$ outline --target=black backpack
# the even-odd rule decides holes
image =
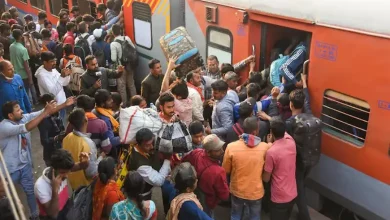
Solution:
[[[83,186],[79,187],[76,191],[74,191],[71,198],[70,199],[72,204],[67,214],[66,219],[70,220],[81,219],[92,219],[93,201],[93,191],[96,183],[95,179],[91,184],[87,186]]]
[[[81,36],[78,37],[79,39],[75,45],[74,50],[74,54],[79,57],[80,57],[83,63],[83,66],[85,66],[85,60],[86,56],[90,55],[92,54],[90,50],[89,44],[87,40],[88,39],[90,35],[88,33],[85,37],[81,37]]]
[[[136,49],[130,44],[126,41],[125,37],[123,37],[123,40],[115,40],[115,42],[117,42],[121,44],[122,51],[121,64],[125,66],[129,64],[132,68],[136,68],[138,65],[138,55]]]
[[[94,52],[94,56],[96,57],[99,67],[109,67],[106,65],[107,59],[105,57],[104,49],[109,45],[108,43],[104,42],[104,44],[102,48],[96,43],[94,43],[93,48]]]
[[[292,135],[296,143],[297,151],[297,163],[299,163],[305,167],[311,167],[317,164],[320,158],[321,154],[322,125],[322,121],[311,114],[303,113],[296,116],[292,121],[291,127],[292,129]]]

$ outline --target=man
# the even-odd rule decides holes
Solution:
[[[108,136],[110,140],[110,142],[113,148],[118,148],[120,145],[120,137],[118,136],[119,128],[119,123],[114,117],[114,113],[111,109],[113,104],[113,101],[111,93],[107,90],[103,89],[99,89],[95,94],[95,98],[96,106],[94,111],[93,112],[95,115],[106,123],[108,130]],[[113,153],[115,154],[115,150]]]
[[[146,183],[143,192],[142,196],[144,200],[150,200],[152,195],[152,191],[151,190],[153,186],[162,186],[164,183],[166,178],[169,174],[171,170],[169,157],[170,159],[171,155],[166,155],[163,163],[160,162],[158,151],[154,148],[155,138],[154,134],[150,130],[146,128],[141,128],[136,134],[136,145],[131,149],[131,153],[127,163],[127,169],[130,171],[137,171],[144,179]]]
[[[66,44],[70,44],[73,48],[75,45],[75,39],[74,34],[76,29],[76,25],[72,22],[67,22],[66,24],[66,28],[67,32],[65,34],[64,32],[63,38],[60,37],[60,40],[61,38],[64,45]],[[60,33],[58,34],[61,36]]]
[[[80,95],[77,97],[76,108],[82,108],[85,112],[88,122],[87,133],[91,134],[90,138],[94,141],[98,149],[100,149],[107,154],[109,154],[111,150],[112,146],[109,137],[109,132],[106,123],[102,120],[97,117],[92,111],[94,110],[95,106],[95,102],[94,98],[92,98],[86,95]],[[73,132],[73,126],[69,123],[66,132],[67,134]]]
[[[114,36],[114,41],[110,44],[111,48],[111,58],[112,62],[121,65],[125,66],[125,72],[118,81],[118,91],[121,95],[123,101],[126,107],[132,96],[136,95],[136,90],[134,82],[134,70],[130,63],[122,63],[121,61],[123,56],[127,56],[122,52],[122,45],[121,45],[124,41],[132,47],[135,48],[135,46],[129,37],[125,36],[122,36],[122,29],[123,29],[120,25],[116,24],[112,26],[112,32]]]
[[[73,15],[70,21],[75,23],[75,19],[79,16],[80,16],[80,14],[79,7],[77,6],[72,6],[70,13]]]
[[[237,86],[239,78],[237,74],[235,72],[229,71],[224,75],[224,79],[225,81],[228,85],[228,95],[232,97],[236,104],[237,103],[239,102],[239,98],[237,93],[235,90]]]
[[[189,95],[188,96],[192,101],[192,110],[193,120],[204,121],[203,112],[203,107],[204,97],[202,93],[202,90],[200,86],[202,85],[201,75],[196,72],[192,71],[186,76],[188,91]]]
[[[290,118],[286,120],[286,130],[291,136],[293,133],[293,129],[292,125],[297,116],[304,113],[312,114],[310,103],[310,99],[307,86],[307,75],[301,74],[302,83],[303,85],[303,89],[297,89],[291,92],[289,96],[290,102],[290,107],[292,114]],[[310,220],[310,217],[307,205],[305,194],[305,186],[304,181],[311,169],[311,167],[307,167],[303,165],[302,158],[304,156],[297,153],[296,168],[296,178],[298,194],[296,201],[298,207],[300,219],[305,220]]]
[[[44,28],[44,24],[47,18],[47,16],[46,12],[42,11],[39,11],[38,14],[38,20],[36,24],[36,31],[40,33],[40,31]]]
[[[211,85],[213,92],[213,96],[216,101],[215,102],[212,114],[212,129],[209,127],[206,128],[206,134],[215,134],[223,140],[226,138],[227,131],[233,124],[233,108],[235,101],[231,96],[227,95],[228,86],[226,82],[222,80],[217,80]]]
[[[189,125],[188,129],[190,133],[192,140],[193,149],[203,148],[202,143],[202,142],[204,138],[204,128],[202,122],[198,121],[194,121]]]
[[[19,16],[19,13],[16,7],[13,6],[9,8],[8,11],[11,15],[12,19],[15,19],[18,23],[19,25],[24,26],[24,24],[22,20]]]
[[[87,68],[86,72],[81,76],[81,94],[85,94],[93,98],[98,89],[109,89],[109,85],[108,78],[117,78],[121,77],[124,71],[124,66],[118,66],[117,71],[113,70],[102,67],[99,67],[98,62],[95,56],[89,54],[85,60]]]
[[[40,33],[41,33],[42,37],[42,47],[41,52],[45,52],[50,51],[54,53],[56,52],[55,50],[57,43],[53,40],[51,39],[51,35],[52,35],[49,29],[45,28],[43,28]]]
[[[87,168],[89,164],[89,156],[85,153],[80,153],[79,158],[80,163],[75,163],[70,153],[63,149],[57,149],[51,156],[51,161],[53,161],[50,167],[45,168],[41,176],[37,180],[35,184],[35,193],[39,206],[41,219],[51,218],[56,219],[65,219],[69,208],[66,205],[69,198],[68,193],[68,173],[82,170]]]
[[[79,156],[81,152],[84,152],[90,154],[90,162],[88,168],[84,171],[79,171],[69,174],[69,182],[72,188],[73,189],[77,189],[81,186],[89,185],[92,180],[97,174],[97,167],[99,162],[103,159],[104,153],[101,154],[101,156],[97,157],[98,152],[94,143],[89,137],[87,133],[88,121],[85,115],[84,109],[75,108],[70,114],[68,118],[69,123],[73,126],[74,130],[64,138],[63,143],[63,149],[64,149],[71,153],[73,160],[76,160]]]
[[[112,19],[117,16],[117,15],[113,9],[112,11],[113,5],[114,7],[114,2],[112,1],[107,1],[107,6],[103,3],[98,4],[96,8],[97,14],[98,12],[101,16],[101,20],[105,21],[105,23],[107,23]]]
[[[160,118],[166,123],[170,123],[176,119],[178,118],[175,115],[174,109],[175,105],[175,97],[170,93],[164,93],[160,96],[159,101],[160,112],[159,114]]]
[[[272,143],[272,147],[267,151],[263,175],[263,181],[268,183],[271,179],[271,220],[289,220],[291,212],[295,203],[294,199],[297,197],[297,187],[295,178],[296,158],[296,147],[295,142],[292,137],[285,132],[285,123],[280,117],[273,117],[270,122],[271,133],[268,135],[267,142]]]
[[[226,143],[222,141],[214,134],[205,137],[203,141],[203,149],[196,149],[187,155],[182,159],[182,162],[190,162],[195,169],[197,174],[198,182],[198,187],[201,196],[197,198],[199,198],[204,210],[210,217],[214,218],[213,211],[218,204],[221,200],[227,200],[229,197],[229,188],[227,184],[226,173],[224,169],[219,165],[224,153],[223,147]]]
[[[5,60],[0,62],[0,73],[1,71],[0,80],[0,94],[1,92],[0,101],[0,107],[4,105],[6,102],[13,101],[18,101],[21,108],[23,112],[30,113],[32,109],[31,108],[31,104],[28,97],[27,93],[26,93],[22,79],[18,74],[14,74],[14,69],[12,63]],[[1,114],[0,119],[1,121],[3,118]]]
[[[231,143],[239,140],[241,135],[245,132],[243,130],[243,126],[245,119],[246,119],[252,116],[253,116],[253,104],[249,102],[246,101],[239,103],[239,108],[238,110],[239,118],[235,124],[227,130],[226,141],[227,143]],[[260,131],[262,129],[261,127]]]
[[[152,102],[154,105],[159,97],[163,79],[164,77],[162,74],[162,69],[160,61],[156,59],[151,59],[153,60],[150,60],[148,65],[150,70],[150,72],[141,83],[141,96],[145,98],[146,102],[149,107]]]
[[[260,219],[261,211],[261,200],[264,194],[264,190],[262,180],[262,176],[265,154],[271,145],[261,142],[260,138],[256,136],[259,131],[258,121],[256,117],[252,117],[245,119],[243,127],[244,133],[238,141],[231,143],[227,146],[222,165],[228,175],[230,175],[230,188],[232,204],[231,217],[232,220],[240,220],[244,211],[244,205],[248,208],[250,219]]]
[[[56,106],[55,102],[47,104],[43,110],[29,114],[23,114],[23,111],[17,101],[6,102],[2,107],[2,115],[4,119],[0,123],[0,148],[3,154],[8,171],[9,172],[13,182],[21,185],[27,197],[27,201],[30,209],[31,219],[38,219],[38,210],[37,210],[33,187],[34,181],[32,166],[31,143],[31,136],[29,132],[33,129],[37,127],[40,122],[45,118],[56,111]]]
[[[57,30],[59,35],[59,39],[62,40],[64,35],[66,34],[67,30],[67,24],[69,20],[68,12],[67,14],[65,11],[62,11],[58,14],[59,20],[57,24]]]
[[[7,24],[3,24],[5,23],[1,24],[0,25],[0,43],[2,43],[4,47],[4,53],[3,58],[7,60],[10,60],[10,47],[11,43],[10,34],[10,26]]]
[[[55,100],[58,104],[62,104],[66,102],[66,97],[64,87],[68,85],[70,81],[71,70],[67,68],[62,69],[60,74],[56,69],[56,58],[54,53],[50,52],[41,52],[41,58],[43,65],[39,67],[35,74],[36,79],[37,78],[39,89],[41,94],[51,94],[55,95]],[[60,116],[64,122],[66,115],[66,110],[60,111]]]
[[[89,34],[89,25],[86,24],[86,22],[80,22],[78,26],[78,31],[80,35],[76,38],[75,39],[75,45],[78,45],[78,42],[81,40],[86,40],[88,44],[89,48],[89,51],[83,51],[85,52],[84,57],[89,56],[87,55],[92,55],[92,44],[96,41],[94,36]],[[75,54],[81,57],[83,60],[83,57],[78,54]]]
[[[31,72],[29,65],[29,61],[30,57],[29,57],[27,49],[23,46],[23,33],[21,30],[15,29],[12,34],[15,40],[15,42],[11,44],[10,49],[10,60],[15,68],[15,72],[20,75],[23,81],[25,90],[26,89],[26,94],[31,94],[31,98],[30,99],[31,103],[37,103],[37,98],[35,92],[32,73]]]
[[[23,17],[24,19],[24,23],[23,28],[24,26],[24,31],[28,32],[28,26],[27,28],[28,23],[33,22],[33,18],[31,14],[27,14]]]

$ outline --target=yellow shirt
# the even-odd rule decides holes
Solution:
[[[225,170],[227,174],[230,174],[230,192],[235,196],[243,199],[252,200],[257,200],[262,198],[264,194],[264,189],[262,181],[263,165],[264,167],[266,152],[271,145],[263,142],[252,148],[247,146],[243,140],[239,140],[229,144],[226,149],[222,166]]]

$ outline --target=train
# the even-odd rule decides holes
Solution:
[[[386,125],[390,120],[390,75],[387,71],[388,59],[385,55],[390,51],[390,30],[387,23],[390,19],[390,15],[387,11],[390,5],[387,0],[365,1],[339,0],[316,1],[306,0],[293,1],[283,0],[123,0],[125,32],[135,42],[140,57],[135,79],[138,85],[149,72],[147,64],[150,59],[155,58],[161,60],[164,67],[166,67],[165,57],[159,45],[160,37],[177,27],[184,26],[195,41],[202,56],[216,55],[222,63],[235,63],[252,54],[256,54],[256,69],[261,70],[271,66],[270,54],[276,43],[283,38],[290,38],[298,31],[305,34],[308,48],[307,59],[308,81],[313,113],[323,121],[322,155],[319,164],[314,167],[307,180],[308,198],[310,205],[320,210],[325,199],[333,201],[367,220],[379,220],[390,219],[390,170],[390,127]],[[45,3],[45,9],[50,20],[55,21],[58,8],[51,4],[60,0],[7,0],[7,6],[16,6],[21,12],[36,14],[38,9],[30,4],[34,2]],[[94,13],[94,7],[101,1],[73,0],[61,0],[64,9],[79,3],[86,12]],[[248,76],[248,68],[239,73],[244,81]]]

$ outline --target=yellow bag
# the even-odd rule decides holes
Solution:
[[[123,185],[125,178],[127,175],[128,174],[127,163],[130,157],[134,145],[130,144],[128,149],[127,150],[125,149],[121,151],[119,159],[118,167],[117,167],[119,175],[117,179],[117,184],[120,189]]]

